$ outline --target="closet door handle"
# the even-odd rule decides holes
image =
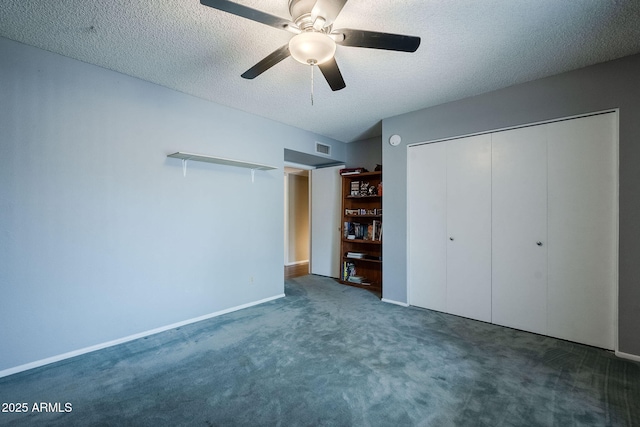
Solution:
[[[544,244],[540,241],[539,240],[536,244],[539,246],[542,246]]]
[[[449,237],[450,242],[451,241],[454,241],[454,238],[453,237]]]

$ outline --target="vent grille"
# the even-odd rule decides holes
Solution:
[[[319,143],[321,142],[316,142],[316,153],[322,154],[328,156],[332,155],[331,154],[331,146],[325,144]]]

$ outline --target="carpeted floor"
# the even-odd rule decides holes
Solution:
[[[0,379],[0,402],[29,402],[29,413],[0,413],[0,425],[163,426],[193,425],[210,426],[501,426],[640,425],[640,364],[619,359],[606,351],[417,308],[405,308],[380,302],[373,294],[317,276],[305,276],[287,281],[285,298],[33,370]],[[72,404],[71,412],[49,413],[32,412],[33,402]]]

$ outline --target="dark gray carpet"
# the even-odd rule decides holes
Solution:
[[[71,413],[0,414],[0,425],[165,426],[189,425],[214,426],[415,426],[499,426],[640,425],[640,364],[618,359],[610,352],[431,311],[387,305],[365,290],[342,286],[329,279],[307,275],[286,282],[286,298],[93,353],[0,379],[0,402],[67,402],[73,404]]]

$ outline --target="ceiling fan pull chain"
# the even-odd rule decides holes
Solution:
[[[311,65],[311,103],[312,107],[314,105],[314,101],[313,97],[314,93],[314,65],[312,62]]]

